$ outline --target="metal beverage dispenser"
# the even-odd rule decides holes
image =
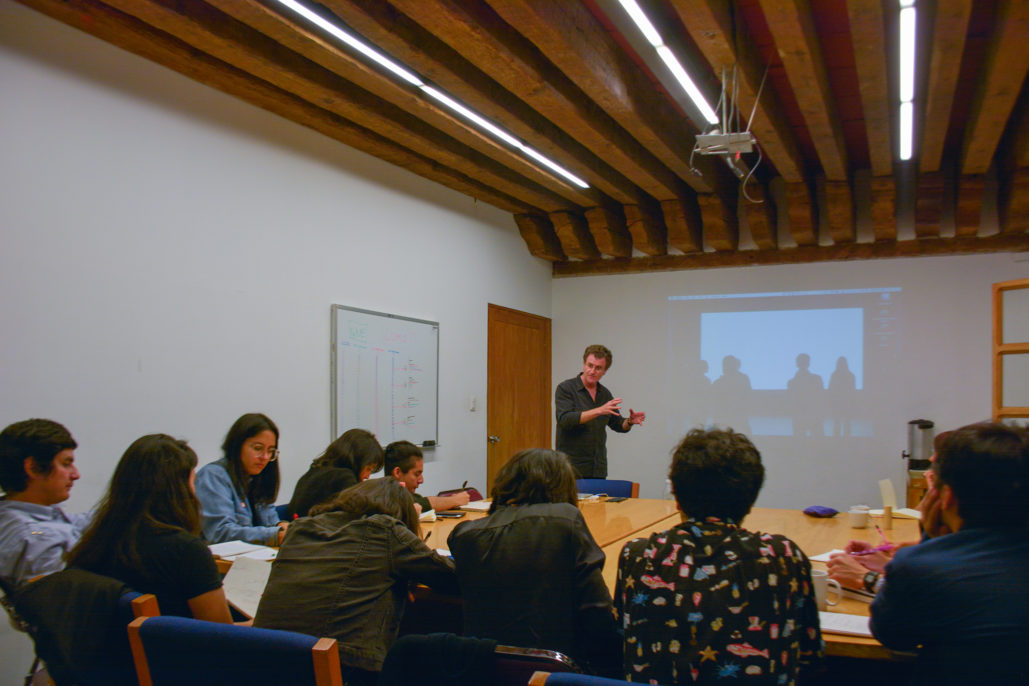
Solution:
[[[918,419],[908,422],[908,449],[901,454],[908,460],[908,470],[925,470],[929,468],[931,455],[933,454],[934,422],[926,419]]]

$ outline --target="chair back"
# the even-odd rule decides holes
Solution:
[[[138,618],[129,625],[128,634],[140,686],[168,686],[186,684],[190,686],[223,686],[228,683],[242,683],[248,686],[270,686],[280,684],[323,686],[343,686],[336,639],[314,637],[305,634],[168,616]]]
[[[19,615],[28,623],[38,656],[46,663],[49,676],[59,685],[74,683],[83,686],[98,684],[137,684],[125,630],[135,611],[134,602],[142,598],[143,607],[147,606],[147,599],[130,590],[120,581],[75,568],[56,572],[21,587],[14,598],[14,606]],[[144,611],[156,612],[156,600],[149,596],[153,609]]]
[[[275,506],[276,511],[277,515],[279,521],[289,521],[289,506],[288,502],[283,504],[279,504]]]
[[[612,497],[637,498],[639,495],[639,483],[626,480],[606,479],[597,479],[588,478],[576,480],[578,492],[590,494],[604,494]]]
[[[489,682],[501,686],[526,686],[533,674],[542,671],[554,673],[577,673],[581,670],[571,658],[559,652],[555,651],[498,645],[496,649],[496,660],[494,678]]]
[[[624,686],[630,683],[622,680],[575,673],[551,673],[544,671],[538,671],[532,675],[528,682],[528,686]]]

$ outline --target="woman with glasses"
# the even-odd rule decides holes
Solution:
[[[120,580],[139,592],[156,595],[161,613],[225,623],[232,621],[220,576],[206,543],[200,537],[200,505],[194,493],[193,484],[197,455],[185,442],[163,434],[142,436],[128,448],[115,469],[108,491],[80,541],[68,554],[67,564]]]
[[[275,424],[264,414],[250,413],[242,416],[231,426],[222,446],[224,457],[203,467],[196,474],[196,494],[201,503],[203,512],[202,525],[204,538],[210,543],[238,540],[273,546],[281,544],[288,523],[278,520],[275,505],[280,479],[277,460],[279,452],[277,447],[279,432]]]
[[[311,507],[332,501],[341,491],[368,479],[372,473],[382,469],[384,462],[384,451],[374,435],[365,429],[354,428],[345,432],[328,446],[321,456],[316,458],[308,471],[299,479],[289,505],[289,513],[291,517],[307,516]]]

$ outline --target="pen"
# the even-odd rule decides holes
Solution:
[[[874,524],[875,529],[879,534],[885,546],[891,549],[892,545],[885,536],[878,524]]]

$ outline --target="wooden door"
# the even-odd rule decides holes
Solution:
[[[992,413],[994,420],[1029,418],[1029,316],[1029,278],[993,284],[993,368]]]
[[[491,490],[495,476],[511,456],[526,448],[551,448],[552,402],[551,375],[551,319],[490,304],[488,308],[487,439],[487,489]]]

